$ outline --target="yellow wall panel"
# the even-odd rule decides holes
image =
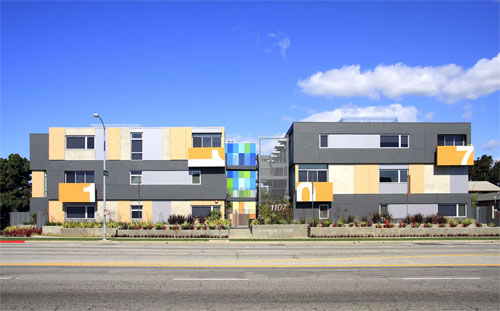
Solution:
[[[63,209],[63,203],[58,201],[49,201],[48,212],[49,222],[64,222],[65,220],[65,213]]]
[[[129,128],[120,128],[120,159],[123,160],[131,160],[131,134],[130,134],[132,130]]]
[[[49,160],[65,160],[65,128],[49,128]]]
[[[411,164],[409,165],[410,185],[410,192],[413,194],[424,193],[424,165],[418,164]]]
[[[143,221],[148,222],[152,222],[152,201],[143,201],[142,216]]]
[[[171,215],[186,215],[184,216],[191,214],[191,202],[189,201],[172,201],[171,204]]]
[[[333,194],[354,194],[354,187],[355,189],[354,180],[354,165],[329,165],[328,169],[329,177],[328,177],[330,182],[333,182]]]
[[[354,165],[354,190],[356,194],[379,194],[379,172],[378,165]]]
[[[32,197],[44,197],[45,195],[45,172],[43,171],[32,171]]]
[[[110,160],[120,160],[120,128],[107,128],[107,159]]]
[[[170,160],[170,129],[168,128],[162,128],[162,160]]]
[[[192,128],[183,128],[175,127],[170,129],[170,160],[188,160],[187,153],[187,149],[192,147]]]
[[[131,220],[131,216],[130,201],[118,201],[118,221],[121,222],[130,222]]]

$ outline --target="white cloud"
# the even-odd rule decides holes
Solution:
[[[272,45],[273,47],[277,47],[279,50],[282,57],[286,59],[287,57],[286,52],[288,48],[289,48],[291,43],[289,37],[280,31],[279,31],[275,33],[269,33],[268,36],[273,40]],[[271,50],[266,50],[269,51]]]
[[[491,59],[481,59],[473,66],[465,70],[458,65],[450,64],[442,66],[412,67],[399,63],[392,65],[379,65],[372,70],[361,71],[360,65],[343,66],[337,69],[332,69],[325,72],[318,72],[306,79],[298,81],[298,85],[305,93],[315,96],[340,97],[351,97],[356,96],[373,98],[377,99],[382,95],[389,98],[395,99],[408,95],[435,97],[442,101],[453,103],[462,99],[474,99],[500,90],[500,53]]]
[[[465,119],[470,120],[472,117],[472,111],[468,110],[462,114],[462,117]]]
[[[424,119],[427,121],[429,121],[433,119],[435,115],[435,113],[433,112],[429,112],[425,114]]]
[[[387,106],[376,106],[360,107],[353,105],[345,106],[329,111],[315,113],[304,119],[301,121],[320,122],[337,122],[340,118],[348,116],[359,117],[397,117],[399,122],[416,122],[420,112],[415,106],[403,106],[400,104],[392,104]]]
[[[290,122],[290,123],[294,121],[294,118],[290,116],[284,116],[283,118],[282,116],[282,121]]]
[[[492,150],[500,147],[500,140],[498,139],[492,139],[482,145],[483,149],[486,150]]]

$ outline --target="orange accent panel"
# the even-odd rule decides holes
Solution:
[[[84,189],[94,184],[86,183],[59,183],[59,202],[95,202],[95,194],[93,195],[89,192],[85,192]],[[94,200],[90,199],[94,196]],[[95,187],[94,190],[95,192]]]
[[[474,146],[437,146],[437,166],[470,166],[474,165]]]
[[[297,202],[311,202],[311,190],[313,186],[314,188],[313,194],[315,202],[328,202],[333,201],[333,182],[316,182],[312,183],[308,182],[296,182],[297,198]]]
[[[43,171],[32,171],[32,197],[44,197],[45,189],[45,172]]]
[[[225,158],[225,152],[224,148],[220,147],[216,148],[188,148],[188,159],[212,159],[212,152],[213,150],[217,150],[217,152],[220,158],[224,160]]]

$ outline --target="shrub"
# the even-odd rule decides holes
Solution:
[[[347,221],[343,218],[339,218],[337,222],[337,223],[339,227],[343,227],[343,226],[346,222]]]
[[[476,227],[482,227],[482,224],[480,222],[476,221],[475,223]]]
[[[14,226],[10,226],[3,229],[1,233],[5,236],[16,237],[30,237],[34,234],[42,234],[42,230],[37,228],[33,226],[25,227]]]
[[[367,222],[365,221],[363,221],[360,223],[361,227],[366,227],[367,226]]]
[[[351,223],[352,221],[352,223],[356,221],[356,217],[351,215],[349,215],[346,220],[347,223]]]
[[[374,212],[371,216],[371,218],[370,216],[372,222],[375,223],[380,223],[382,220],[382,218],[379,212]]]
[[[369,217],[368,216],[364,216],[361,218],[361,222],[363,222],[368,223],[369,219]]]
[[[387,220],[388,222],[392,222],[393,220],[392,214],[388,212],[384,212],[380,214],[380,216],[384,221]]]
[[[47,222],[43,225],[48,226],[62,226],[62,222]]]
[[[423,214],[419,213],[412,215],[410,219],[411,223],[422,223],[424,220],[424,218]]]
[[[493,222],[491,222],[487,225],[490,227],[495,227],[495,223]]]
[[[432,222],[426,222],[428,223],[424,223],[424,227],[427,228],[431,228],[433,226]]]
[[[452,220],[449,221],[449,226],[452,227],[456,227],[457,226],[457,222],[456,221],[452,219]]]
[[[354,222],[349,222],[349,227],[352,227],[356,224]]]
[[[324,221],[324,225],[326,226],[330,226],[332,223],[333,222],[329,219],[327,219]]]
[[[257,218],[258,224],[288,224],[292,223],[293,219],[293,210],[289,203],[286,199],[279,201],[272,201],[266,198],[264,202],[258,206]],[[272,209],[271,205],[280,205],[285,207],[280,211]]]
[[[207,219],[210,220],[216,220],[221,218],[221,214],[220,211],[211,211]]]
[[[461,222],[463,227],[466,227],[474,223],[475,221],[476,220],[469,218],[465,218],[467,219],[463,219],[459,222]]]
[[[168,220],[167,220],[169,224],[174,225],[179,225],[184,223],[185,221],[186,223],[186,217],[183,215],[179,215],[173,214],[169,216]]]

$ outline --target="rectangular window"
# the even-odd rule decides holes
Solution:
[[[383,148],[408,148],[409,146],[409,135],[405,134],[400,134],[402,135],[380,135],[380,147]]]
[[[319,207],[319,219],[328,219],[329,217],[329,212],[328,205],[326,204],[320,204]]]
[[[133,221],[136,220],[142,220],[142,205],[131,205],[131,218]]]
[[[380,207],[380,213],[387,213],[388,211],[388,205],[386,204],[381,204]]]
[[[142,171],[130,171],[130,184],[140,184],[142,180]]]
[[[301,182],[327,182],[328,180],[328,172],[325,168],[325,170],[315,169],[299,169],[299,176],[298,181]]]
[[[93,219],[95,215],[95,207],[93,206],[79,205],[70,205],[66,207],[66,218],[69,219]]]
[[[392,169],[394,170],[386,169],[381,169],[379,172],[379,182],[388,183],[406,183],[408,179],[408,170],[404,169]]]
[[[94,183],[94,172],[92,171],[65,171],[65,183]]]
[[[328,135],[320,135],[320,147],[323,148],[328,148]]]
[[[134,160],[142,160],[143,144],[142,137],[142,133],[138,132],[134,132],[136,133],[131,133],[131,159]]]
[[[94,149],[94,136],[66,136],[66,149]]]
[[[201,184],[201,172],[199,171],[190,171],[190,175],[192,176],[192,184]]]
[[[439,204],[438,207],[438,215],[442,216],[455,217],[466,217],[466,204]]]
[[[200,206],[192,206],[192,216],[195,217],[208,217],[212,211],[219,211],[220,213],[220,206],[216,205],[212,206],[204,205]]]
[[[222,134],[218,133],[214,133],[212,134],[193,134],[192,137],[192,143],[194,148],[201,147],[208,148],[221,147],[221,144]]]
[[[438,146],[465,146],[466,144],[466,135],[440,135],[442,134],[438,135]]]

